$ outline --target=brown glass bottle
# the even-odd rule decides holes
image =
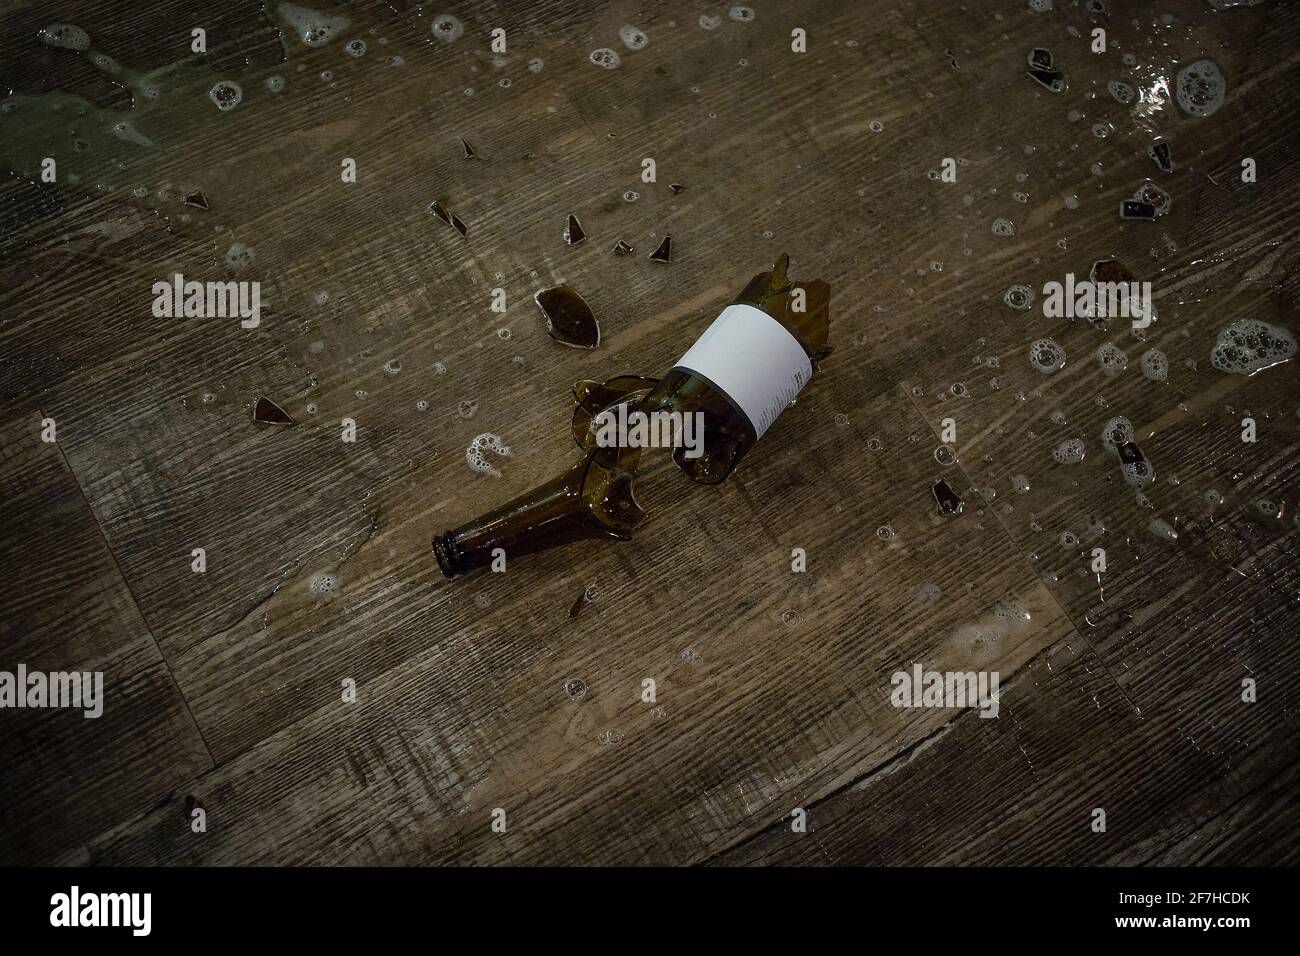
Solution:
[[[787,278],[788,256],[782,255],[771,270],[753,277],[738,296],[662,380],[624,374],[603,383],[579,382],[574,389],[576,404],[572,425],[573,436],[585,456],[566,474],[461,527],[433,538],[433,549],[441,569],[448,578],[491,563],[498,549],[509,558],[592,537],[626,540],[646,516],[633,497],[633,479],[641,462],[641,448],[599,446],[594,423],[621,405],[644,412],[700,413],[703,422],[702,447],[696,457],[680,446],[672,450],[673,461],[694,481],[711,484],[723,481],[771,423],[812,376],[820,360],[829,354],[829,286],[818,279],[796,285]]]
[[[776,321],[795,340],[808,359],[806,379],[784,385],[775,402],[757,412],[746,412],[726,389],[715,382],[703,371],[680,364],[672,368],[645,400],[646,408],[685,412],[698,411],[704,414],[704,453],[696,459],[688,457],[684,448],[674,449],[673,460],[694,481],[711,484],[724,481],[781,410],[794,402],[794,395],[809,381],[819,362],[829,354],[829,285],[818,279],[796,285],[786,276],[790,257],[782,253],[771,270],[754,276],[731,304],[753,307]]]

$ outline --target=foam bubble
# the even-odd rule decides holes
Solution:
[[[1190,64],[1178,73],[1176,79],[1176,99],[1181,109],[1189,115],[1197,117],[1209,117],[1223,105],[1226,89],[1226,82],[1220,69],[1212,60],[1203,59]]]
[[[1122,104],[1127,105],[1133,102],[1135,98],[1135,91],[1133,87],[1127,83],[1120,81],[1110,81],[1108,84],[1108,91],[1112,97],[1118,102]]]
[[[318,594],[329,594],[335,592],[338,586],[338,579],[336,575],[325,573],[319,573],[312,576],[308,582],[308,587],[311,593]]]
[[[1072,465],[1079,464],[1084,460],[1086,453],[1085,443],[1080,439],[1075,438],[1065,440],[1059,443],[1053,453],[1053,458],[1058,464]]]
[[[1124,481],[1131,487],[1137,489],[1154,483],[1155,479],[1154,471],[1149,462],[1145,460],[1129,463],[1121,463],[1121,471]]]
[[[993,221],[991,228],[992,234],[1003,237],[1010,237],[1015,235],[1015,228],[1013,223],[1008,219],[1004,217],[999,217]]]
[[[621,57],[617,52],[610,48],[599,48],[592,51],[589,55],[589,61],[608,70],[617,69],[621,64]]]
[[[1095,358],[1104,371],[1110,374],[1114,374],[1126,368],[1128,363],[1127,355],[1120,347],[1113,343],[1104,343],[1095,351]]]
[[[729,9],[728,14],[731,19],[738,22],[749,22],[755,20],[755,12],[751,7],[740,5],[735,5]]]
[[[699,21],[700,27],[706,30],[713,30],[719,27],[722,21],[720,16],[704,14],[700,16]]]
[[[443,42],[451,43],[460,38],[464,32],[464,27],[460,20],[449,14],[439,14],[434,19],[432,25],[433,35]]]
[[[1119,451],[1119,446],[1134,440],[1135,431],[1132,424],[1125,416],[1117,416],[1110,419],[1103,428],[1101,434],[1101,440],[1103,445],[1109,452],[1118,457]]]
[[[209,91],[208,96],[221,111],[229,111],[237,107],[242,100],[242,88],[235,82],[228,80],[219,80]]]
[[[251,266],[255,259],[255,250],[250,246],[236,242],[231,245],[227,251],[224,258],[226,269],[231,272],[242,272]]]
[[[1166,382],[1168,377],[1168,359],[1165,353],[1156,349],[1150,349],[1142,354],[1140,361],[1142,373],[1147,379],[1157,382]]]
[[[284,77],[277,74],[267,78],[264,84],[267,90],[273,94],[279,94],[285,89],[286,83]]]
[[[625,47],[631,50],[637,50],[645,48],[648,45],[649,39],[645,32],[633,25],[625,25],[619,29],[619,36]]]
[[[1287,329],[1258,320],[1245,319],[1233,322],[1219,333],[1211,353],[1211,362],[1214,368],[1224,372],[1249,375],[1288,360],[1297,353],[1296,337]]]
[[[1035,299],[1034,290],[1029,286],[1021,284],[1013,284],[1007,288],[1004,294],[1004,303],[1014,309],[1022,311],[1030,309]]]
[[[1051,374],[1063,368],[1066,363],[1066,354],[1064,348],[1050,338],[1045,338],[1034,341],[1029,347],[1029,362],[1035,369],[1044,374]]]
[[[503,443],[500,437],[492,433],[484,433],[473,437],[466,451],[466,461],[472,471],[498,478],[502,476],[500,471],[489,463],[486,458],[486,453],[491,453],[501,457],[510,457],[511,449]]]

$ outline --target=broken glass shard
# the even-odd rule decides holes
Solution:
[[[1045,48],[1032,48],[1028,55],[1028,65],[1031,70],[1051,71],[1053,62],[1053,56],[1049,49]]]
[[[205,210],[210,208],[205,196],[202,192],[194,192],[184,197],[183,202],[186,205]]]
[[[583,241],[587,237],[578,219],[575,215],[569,214],[563,234],[564,241],[568,244],[573,245]]]
[[[1135,277],[1128,268],[1115,258],[1108,258],[1095,261],[1090,272],[1090,281],[1112,283],[1110,282],[1126,283],[1134,281]]]
[[[1149,156],[1154,160],[1161,170],[1167,173],[1172,173],[1175,168],[1169,143],[1165,141],[1159,141],[1151,146],[1148,151]]]
[[[671,235],[666,235],[659,245],[648,257],[652,261],[663,263],[667,264],[671,262],[672,247],[672,239]]]
[[[1060,94],[1066,89],[1067,84],[1063,73],[1057,70],[1032,68],[1026,72],[1030,77],[1053,93]]]
[[[620,239],[612,248],[612,252],[616,255],[621,256],[626,256],[632,253],[634,250],[632,246],[626,242]]]
[[[477,158],[476,153],[464,137],[459,137],[464,153],[464,158],[469,159]]]
[[[467,227],[462,220],[444,207],[440,201],[435,200],[430,206],[430,211],[445,223],[454,228],[462,235],[460,236],[467,238]]]
[[[586,588],[584,588],[570,609],[568,615],[570,620],[575,619],[582,611],[588,601]]]
[[[572,434],[580,450],[596,457],[602,466],[636,469],[640,450],[624,441],[622,427],[616,424],[620,405],[626,405],[628,414],[641,408],[646,398],[658,383],[657,379],[633,375],[621,375],[602,383],[586,380],[576,383],[573,392],[576,404],[572,418]],[[600,429],[617,427],[620,440],[617,444],[602,446],[598,440]],[[606,413],[612,417],[607,422]]]
[[[668,187],[672,193],[677,194],[683,191],[686,187],[683,185],[675,183],[670,183]]]
[[[951,486],[946,479],[940,479],[934,483],[932,489],[940,514],[949,515],[960,514],[964,507],[964,502]]]
[[[1122,200],[1120,210],[1121,219],[1155,220],[1157,214],[1156,207],[1150,203],[1139,200]]]
[[[1144,462],[1145,458],[1138,445],[1132,441],[1121,443],[1117,449],[1121,462],[1128,465],[1138,464]]]
[[[566,283],[555,287],[538,291],[535,295],[535,301],[547,319],[549,335],[558,342],[574,347],[593,349],[599,344],[600,336],[599,326],[590,307],[579,293]]]
[[[256,402],[253,413],[253,417],[256,422],[275,425],[293,425],[294,421],[282,408],[272,401],[264,397],[259,397]]]

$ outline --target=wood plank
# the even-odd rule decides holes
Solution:
[[[12,678],[24,664],[28,672],[99,672],[102,691],[99,716],[86,717],[87,708],[0,708],[0,766],[0,858],[10,864],[30,865],[85,860],[85,844],[95,835],[171,799],[186,782],[212,766],[201,737],[109,551],[92,514],[57,445],[41,441],[42,417],[35,409],[6,408],[0,435],[0,483],[5,503],[5,533],[0,543],[0,572],[10,584],[5,603],[3,669]]]
[[[869,402],[860,428],[840,427],[827,448],[770,445],[743,481],[705,494],[721,500],[706,512],[664,513],[652,533],[619,548],[587,549],[578,572],[541,563],[441,586],[439,603],[405,604],[413,618],[386,626],[437,635],[428,649],[362,687],[363,706],[329,705],[229,763],[203,782],[202,797],[238,824],[193,842],[168,809],[96,846],[102,862],[182,858],[195,861],[363,861],[556,862],[688,862],[742,837],[792,789],[810,795],[836,788],[950,720],[947,712],[895,710],[888,702],[890,672],[913,661],[1014,670],[1070,629],[1015,547],[972,515],[939,526],[925,475],[936,469],[929,443],[907,441],[924,427],[902,395],[893,388]],[[820,508],[776,522],[761,515],[800,470],[797,461],[857,501],[879,501],[875,514],[845,508],[830,522]],[[394,596],[384,544],[404,532],[385,530],[355,559],[357,576],[374,567],[349,616],[365,621]],[[752,583],[740,603],[731,589],[699,588],[698,579],[725,566]],[[600,596],[586,615],[565,620],[574,592],[594,580]],[[789,571],[789,547],[803,546],[820,572],[801,579]],[[870,437],[880,438],[879,467],[862,470],[855,458]],[[501,836],[491,833],[489,813],[499,805],[515,823]],[[1021,601],[1030,620],[996,615],[999,601]],[[986,554],[978,570],[962,567],[963,542]],[[640,702],[641,679],[657,679],[657,704]],[[275,842],[251,821],[275,819]],[[575,701],[564,690],[575,677],[586,689]],[[875,531],[886,522],[896,533],[886,542]]]

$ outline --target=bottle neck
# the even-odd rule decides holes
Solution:
[[[608,538],[627,540],[630,536],[627,530],[613,525],[606,516],[593,508],[594,502],[583,492],[591,462],[585,458],[567,473],[522,495],[503,506],[460,527],[433,538],[432,547],[442,573],[451,578],[488,565],[500,557],[510,558],[555,547],[581,539]]]

